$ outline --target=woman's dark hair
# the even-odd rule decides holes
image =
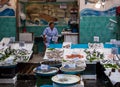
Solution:
[[[49,25],[50,26],[52,24],[54,24],[54,22],[50,22]]]

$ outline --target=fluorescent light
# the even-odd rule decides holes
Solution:
[[[103,8],[105,4],[105,0],[99,0],[95,5],[96,8],[100,8],[102,4]]]
[[[104,6],[105,4],[105,2],[100,3]]]
[[[115,23],[116,23],[118,22],[112,19],[108,19],[112,22]]]
[[[95,4],[96,9],[97,8],[100,8],[101,6],[101,2],[100,4],[99,2]]]

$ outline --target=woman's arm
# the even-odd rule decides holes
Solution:
[[[47,32],[47,27],[43,32],[43,41],[46,42],[47,42],[46,38]]]
[[[43,35],[43,40],[46,44],[47,43],[46,36],[47,35]]]

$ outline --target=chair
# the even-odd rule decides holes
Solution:
[[[35,41],[33,39],[33,33],[27,32],[25,33],[19,33],[19,41],[31,42]]]

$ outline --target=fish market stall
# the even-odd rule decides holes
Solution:
[[[100,77],[105,77],[101,75],[105,70],[107,68],[101,68],[108,65],[105,64],[107,60],[109,63],[109,60],[113,62],[116,62],[120,60],[120,56],[118,55],[116,55],[116,49],[115,45],[111,44],[95,43],[90,43],[88,44],[71,44],[71,47],[67,48],[63,48],[62,44],[52,44],[47,48],[45,53],[44,60],[51,61],[60,61],[62,64],[60,68],[59,66],[60,72],[60,73],[65,74],[79,75],[84,79],[93,79],[95,80]],[[112,78],[114,77],[110,76],[112,77],[107,79],[109,79],[112,83],[113,82],[111,78]],[[118,83],[120,81],[114,80]],[[118,74],[118,72],[120,70],[116,70]]]
[[[98,63],[97,65],[97,63],[104,59],[109,59],[112,54],[111,51],[112,53],[112,49],[110,48],[115,47],[111,44],[95,43],[90,43],[88,44],[71,44],[71,45],[70,49],[64,49],[62,48],[62,44],[51,44],[47,49],[45,53],[44,59],[52,60],[56,59],[54,60],[61,60],[61,61],[65,60],[69,61],[67,60],[76,60],[76,58],[79,60],[85,61],[86,66],[82,73],[80,74],[82,74],[84,79],[95,79],[97,78],[97,74],[96,76],[97,72],[95,71],[100,71],[97,68]],[[52,51],[55,50],[53,51],[58,50],[62,50],[62,54],[61,52],[57,52],[60,53],[60,57],[58,54],[55,59],[54,55],[53,57]],[[49,50],[53,50],[51,51],[50,51],[52,56],[50,57],[47,52],[49,52]]]
[[[24,43],[21,47],[20,43],[10,43],[6,45],[1,49],[0,50],[0,80],[3,80],[1,81],[0,82],[3,83],[10,83],[8,82],[13,83],[15,83],[17,76],[16,78],[17,70],[17,64],[22,62],[26,62],[27,63],[30,59],[32,55],[33,51],[32,52],[33,44],[34,43]],[[8,81],[9,80],[11,81]]]

